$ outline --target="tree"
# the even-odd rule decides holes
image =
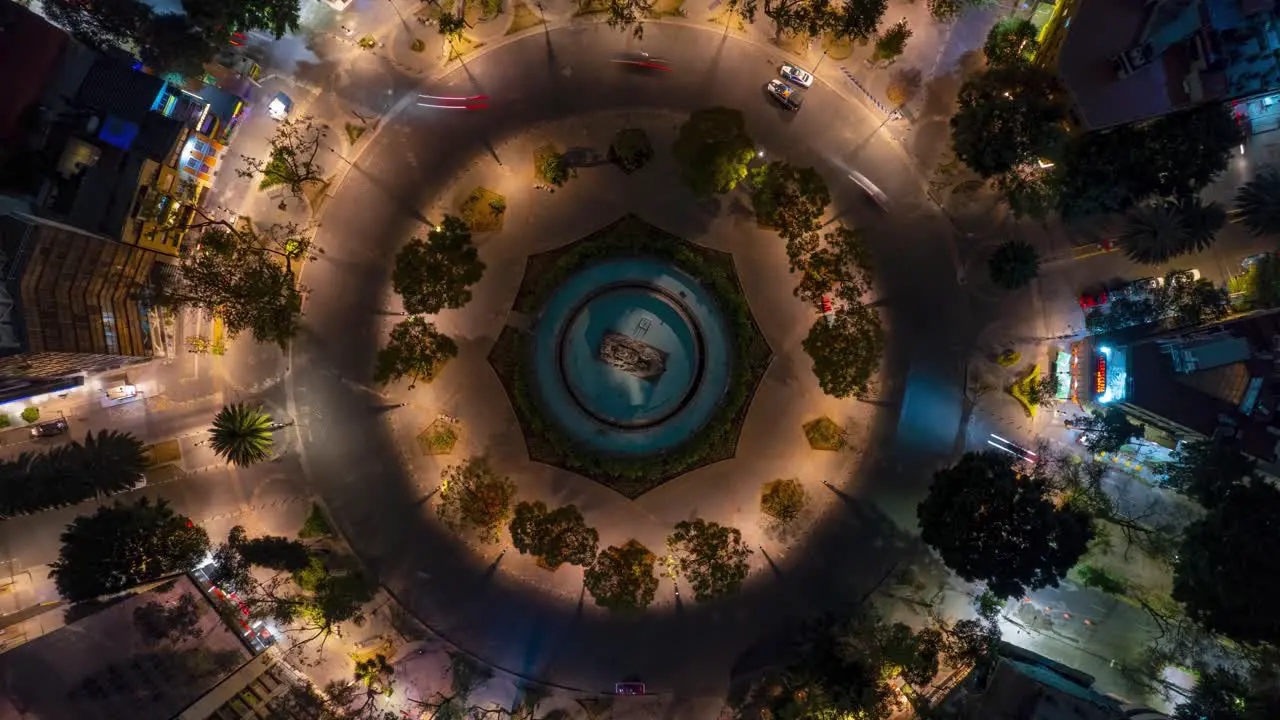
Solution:
[[[1280,640],[1280,621],[1272,604],[1280,574],[1280,534],[1276,528],[1276,518],[1280,517],[1280,492],[1266,482],[1252,482],[1232,489],[1220,503],[1199,520],[1186,527],[1175,564],[1172,597],[1185,605],[1187,615],[1211,631],[1223,634],[1241,643],[1275,643]]]
[[[753,23],[758,9],[758,0],[727,0],[721,5],[722,9],[726,35],[729,28],[730,23],[736,16],[743,25]]]
[[[638,39],[643,38],[643,19],[651,15],[655,0],[607,0],[606,11],[606,24],[613,29],[630,30],[633,36]]]
[[[809,15],[815,15],[831,38],[865,42],[876,34],[887,7],[887,0],[843,0],[837,7],[825,2],[815,2],[810,4]],[[809,33],[814,36],[819,33]]]
[[[1168,274],[1165,285],[1158,293],[1158,302],[1171,313],[1179,325],[1194,325],[1219,320],[1226,316],[1230,309],[1230,300],[1228,291],[1224,288],[1216,288],[1208,278],[1193,279],[1188,271],[1175,271]]]
[[[310,230],[293,224],[274,225],[259,229],[247,225],[235,226],[222,221],[203,226],[199,244],[184,244],[179,272],[157,289],[156,303],[169,306],[199,308],[222,318],[228,335],[234,337],[247,330],[260,342],[273,342],[283,349],[299,329],[303,292],[293,271],[292,262],[306,255],[310,247]]]
[[[44,13],[52,21],[65,28],[80,41],[100,51],[123,47],[135,47],[143,63],[159,74],[174,73],[188,78],[199,77],[203,72],[203,64],[213,57],[217,49],[205,28],[196,27],[183,13],[158,12],[138,0],[106,0],[102,2],[80,3],[69,0],[52,0],[42,4]]]
[[[613,611],[641,610],[652,603],[658,584],[658,579],[654,573],[656,558],[647,548],[633,540],[621,546],[611,546],[600,552],[595,561],[584,573],[584,582],[586,589],[593,597],[597,605]]]
[[[152,645],[167,641],[178,643],[186,639],[197,639],[203,634],[199,627],[199,622],[204,606],[191,592],[185,592],[171,606],[154,600],[134,608],[133,616],[134,623],[145,643]]]
[[[393,691],[392,682],[395,670],[384,654],[379,653],[370,658],[356,661],[353,675],[356,682],[365,687],[369,696],[382,695],[390,697]]]
[[[775,23],[775,41],[780,40],[784,32],[809,37],[816,37],[829,27],[837,17],[830,3],[826,0],[765,0],[764,14]],[[850,13],[846,22],[860,22]],[[865,4],[864,0],[848,0],[852,3]]]
[[[243,559],[251,565],[292,573],[300,572],[310,567],[313,556],[311,551],[305,543],[280,536],[264,536],[255,538],[242,538],[237,548]],[[243,534],[243,528],[238,526],[232,530],[239,529]]]
[[[393,288],[401,297],[406,311],[412,314],[433,314],[447,308],[460,308],[470,301],[472,294],[469,287],[480,280],[486,267],[479,258],[464,220],[447,214],[440,224],[428,233],[426,240],[414,237],[397,254],[392,275]]]
[[[940,22],[953,22],[966,8],[978,5],[982,0],[928,0],[928,6],[930,13],[934,19]]]
[[[62,546],[57,560],[50,565],[52,576],[60,594],[70,602],[78,602],[121,591],[151,580],[193,569],[209,549],[208,535],[187,517],[175,514],[164,499],[153,503],[144,498],[131,505],[115,504],[98,508],[95,514],[77,517],[61,535]]]
[[[1004,289],[1015,290],[1026,286],[1038,276],[1039,264],[1038,252],[1029,243],[1019,240],[1008,240],[997,247],[988,260],[988,269],[992,282]]]
[[[242,467],[267,460],[273,450],[272,423],[270,416],[263,412],[261,406],[251,406],[240,402],[223,407],[215,416],[209,432],[209,441],[211,449],[231,465]]]
[[[642,128],[623,128],[616,133],[608,151],[609,160],[615,163],[625,172],[630,173],[637,170],[651,160],[654,154],[648,135]]]
[[[1007,67],[1026,64],[1033,58],[1038,48],[1038,29],[1029,19],[1010,17],[997,22],[988,33],[983,49],[989,67]]]
[[[1057,158],[1065,139],[1066,106],[1056,78],[1044,69],[1031,66],[994,67],[965,82],[958,96],[959,109],[950,122],[953,146],[957,157],[982,177],[989,178],[1007,173],[1020,166],[1041,160]]]
[[[135,39],[139,56],[144,65],[161,74],[176,75],[190,79],[200,78],[204,73],[204,65],[214,57],[218,49],[202,28],[195,26],[184,14],[152,11],[147,17],[146,21],[139,25]]]
[[[598,532],[587,524],[575,505],[568,505],[549,512],[544,502],[538,501],[533,503],[522,502],[517,505],[509,527],[514,547],[523,554],[530,554],[540,558],[545,565],[554,568],[563,563],[587,567],[595,561],[598,545]]]
[[[445,37],[451,48],[463,37],[465,29],[468,27],[464,15],[447,10],[442,10],[437,19],[437,24],[440,35]]]
[[[791,240],[817,232],[821,227],[821,218],[831,200],[830,194],[820,174],[811,167],[799,168],[780,161],[774,161],[750,171],[751,201],[753,210],[761,223],[775,228],[784,239]]]
[[[1127,217],[1127,222],[1118,235],[1118,242],[1124,249],[1127,256],[1134,261],[1151,265],[1163,264],[1175,257],[1196,250],[1197,241],[1189,234],[1190,228],[1175,204],[1168,202],[1159,202],[1131,210]]]
[[[242,178],[260,177],[259,188],[264,190],[279,185],[286,187],[295,197],[302,197],[308,183],[324,183],[324,170],[317,161],[317,156],[327,133],[327,128],[316,123],[310,116],[302,115],[279,121],[269,143],[269,152],[266,160],[242,155],[245,168],[236,171]]]
[[[982,581],[996,597],[1022,596],[1026,591],[1056,584],[1084,553],[1093,534],[1090,517],[1069,507],[1057,508],[1046,496],[1045,484],[1037,477],[1018,475],[1007,456],[995,452],[967,453],[953,466],[936,472],[927,497],[917,508],[922,540],[940,554],[945,564],[969,582]]]
[[[668,549],[673,558],[678,574],[687,578],[694,591],[695,599],[700,602],[731,594],[739,590],[749,571],[748,560],[753,551],[744,545],[739,530],[699,519],[679,522],[667,540]]]
[[[1244,295],[1245,301],[1250,307],[1261,309],[1280,306],[1280,258],[1272,254],[1267,254],[1254,260],[1249,266],[1240,281],[1240,290]]]
[[[923,81],[922,72],[917,68],[908,67],[894,70],[891,74],[890,81],[886,89],[886,97],[893,108],[900,108],[904,106],[918,95]]]
[[[818,317],[801,345],[813,362],[812,369],[824,393],[838,398],[863,397],[869,392],[871,380],[878,368],[883,352],[884,341],[877,311],[873,308],[859,304],[851,304],[837,310],[830,318]]]
[[[709,197],[714,194],[728,192],[747,176],[747,165],[756,155],[753,141],[746,133],[745,121],[740,111],[724,107],[712,107],[696,111],[681,125],[677,139],[673,146],[673,153],[684,178],[697,197]]]
[[[499,531],[510,515],[512,500],[516,490],[515,485],[507,476],[501,475],[492,469],[486,457],[474,457],[462,464],[446,467],[442,472],[442,479],[438,497],[437,514],[445,524],[456,530],[468,528],[478,531],[483,541],[489,542],[497,540]]]
[[[23,409],[20,414],[20,417],[25,423],[30,424],[37,422],[40,417],[40,413],[39,409],[33,406],[31,406]]]
[[[1073,427],[1080,431],[1083,444],[1093,452],[1113,453],[1118,451],[1134,437],[1139,436],[1144,432],[1142,426],[1130,421],[1124,411],[1117,408],[1109,408],[1104,411],[1096,409],[1089,415],[1076,420]]]
[[[801,280],[793,292],[796,297],[816,307],[821,307],[822,297],[832,294],[844,302],[852,304],[861,302],[862,297],[871,290],[872,271],[869,251],[859,234],[854,230],[841,226],[834,231],[824,235],[821,247],[811,249],[792,242],[788,242],[788,252],[792,257],[792,269],[801,272]],[[807,237],[816,238],[816,233]]]
[[[872,58],[877,61],[889,61],[899,56],[904,52],[907,41],[914,34],[904,19],[891,26],[877,39]]]
[[[100,430],[96,436],[91,432],[86,434],[85,443],[71,443],[70,448],[79,470],[99,492],[107,494],[130,489],[135,486],[146,465],[142,443],[132,435],[111,430]]]
[[[135,42],[139,35],[137,30],[149,22],[153,13],[149,7],[135,0],[107,0],[90,4],[67,0],[49,0],[41,4],[45,15],[51,21],[65,29],[78,40],[98,50],[122,46]]]
[[[998,620],[1000,601],[988,592],[985,592],[976,599],[978,618],[958,620],[950,626],[944,626],[942,630],[944,635],[943,652],[952,666],[989,667],[997,659],[1001,636]]]
[[[300,9],[298,0],[183,0],[182,5],[187,14],[203,31],[217,33],[221,42],[227,40],[232,29],[243,31],[259,29],[271,32],[278,39],[299,28]]]
[[[1199,667],[1197,673],[1198,677],[1190,695],[1174,709],[1172,720],[1268,720],[1280,716],[1280,703],[1266,679],[1256,677],[1261,673],[1253,672],[1254,678],[1246,679],[1228,667]]]
[[[374,379],[383,385],[406,377],[410,379],[409,389],[413,389],[419,381],[432,382],[448,361],[457,356],[458,350],[456,343],[449,337],[437,331],[435,325],[420,317],[415,316],[400,322],[393,328],[387,345],[378,352],[375,365]]]
[[[1239,187],[1234,197],[1235,206],[1232,220],[1242,225],[1256,236],[1269,235],[1280,235],[1280,171],[1273,167],[1263,168],[1250,180]]]

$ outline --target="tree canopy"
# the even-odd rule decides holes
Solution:
[[[199,244],[187,243],[183,247],[179,270],[157,289],[157,302],[171,306],[185,306],[205,310],[221,318],[229,338],[248,330],[258,342],[278,344],[283,350],[299,330],[304,290],[298,283],[291,263],[306,255],[310,247],[310,229],[291,224],[255,228],[246,223],[236,226],[220,221],[203,226]]]
[[[141,442],[129,433],[103,430],[95,434],[87,433],[84,442],[74,441],[65,445],[53,447],[42,453],[21,453],[15,458],[0,461],[0,518],[54,507],[75,504],[98,495],[107,495],[131,489],[136,485],[145,465]]]
[[[225,406],[215,415],[209,433],[210,448],[231,465],[244,467],[269,459],[273,446],[273,439],[270,416],[263,412],[261,407],[240,403]]]
[[[447,308],[460,308],[471,300],[472,294],[469,288],[481,279],[486,266],[479,258],[464,220],[447,214],[438,226],[430,232],[425,240],[413,237],[397,255],[392,275],[393,288],[401,297],[406,311],[412,314],[433,314]]]
[[[643,545],[633,540],[621,546],[610,546],[601,551],[594,562],[584,573],[584,585],[598,605],[610,610],[620,611],[641,610],[653,602],[659,580],[654,573],[656,556]]]
[[[801,279],[792,294],[807,303],[820,308],[823,296],[833,295],[844,303],[859,303],[872,287],[872,267],[870,253],[860,234],[852,229],[839,225],[834,231],[824,234],[818,248],[802,248],[800,243],[788,242],[788,251],[792,258],[792,270],[801,272]]]
[[[969,452],[954,465],[936,472],[927,498],[919,504],[917,512],[923,541],[939,553],[948,567],[970,582],[983,581],[997,597],[1021,596],[1027,591],[1055,584],[1079,560],[1093,534],[1090,516],[1070,507],[1056,508],[1047,496],[1046,487],[1040,478],[1017,473],[1008,456],[994,452]]]
[[[1128,257],[1136,262],[1155,265],[1163,264],[1180,255],[1205,250],[1212,245],[1216,233],[1225,224],[1226,212],[1216,203],[1203,204],[1198,198],[1185,198],[1181,202],[1159,201],[1132,209],[1117,239]]]
[[[695,111],[680,127],[678,136],[673,146],[673,152],[683,176],[696,196],[709,197],[714,194],[728,192],[747,176],[748,164],[756,155],[755,144],[746,132],[745,119],[740,111],[724,107],[712,107]]]
[[[784,239],[791,240],[817,232],[822,226],[822,216],[831,201],[831,196],[821,175],[811,167],[799,168],[780,161],[773,161],[750,171],[751,201],[753,210],[761,223],[775,228]]]
[[[62,545],[57,560],[50,565],[50,574],[62,596],[73,603],[121,591],[151,580],[193,569],[209,550],[209,539],[204,529],[194,525],[189,518],[174,513],[165,500],[154,502],[144,498],[131,505],[117,503],[99,508],[92,515],[80,516],[71,522],[61,536]]]
[[[482,540],[489,542],[496,541],[499,533],[511,514],[511,505],[516,489],[510,478],[493,470],[487,458],[482,456],[470,458],[466,462],[442,469],[440,490],[437,496],[437,515],[448,525],[456,530],[468,529],[478,532]]]
[[[218,49],[218,39],[213,33],[214,28],[197,27],[188,16],[180,13],[161,12],[138,0],[108,0],[104,2],[82,3],[71,0],[49,0],[41,5],[47,18],[65,28],[78,40],[100,51],[122,48],[132,50],[144,64],[161,74],[174,73],[190,79],[202,76],[204,64],[212,58]]]
[[[308,184],[325,182],[325,171],[317,157],[327,134],[327,127],[316,123],[312,117],[305,115],[280,120],[269,142],[269,151],[266,159],[242,155],[245,167],[236,171],[243,177],[259,179],[259,188],[264,190],[276,186],[285,186],[295,197],[302,197]]]
[[[1235,212],[1234,221],[1239,223],[1255,235],[1280,235],[1280,171],[1273,167],[1268,166],[1260,169],[1256,175],[1237,189],[1234,200]]]
[[[1059,157],[1066,135],[1064,127],[1067,111],[1064,95],[1055,76],[1044,69],[1032,66],[1016,65],[1008,67],[995,67],[965,82],[959,93],[957,113],[950,120],[953,145],[957,157],[985,179],[1006,174],[1025,164]]]
[[[1007,67],[1028,64],[1038,48],[1038,28],[1028,19],[1010,17],[997,22],[988,33],[983,49],[989,67]]]
[[[740,588],[749,571],[748,560],[753,551],[744,545],[740,530],[700,519],[679,522],[666,542],[675,564],[676,573],[688,580],[694,591],[696,601],[703,601],[734,593]]]
[[[523,554],[530,554],[540,558],[547,566],[554,567],[566,563],[586,567],[591,565],[596,557],[598,545],[598,532],[587,524],[576,506],[571,504],[549,511],[542,501],[518,503],[509,527],[514,547]]]
[[[457,356],[458,348],[452,338],[437,331],[435,325],[420,317],[411,317],[398,323],[391,331],[388,344],[379,351],[375,361],[374,380],[383,384],[409,377],[411,390],[420,381],[431,383],[448,361]]]
[[[988,269],[991,279],[997,286],[1011,290],[1023,288],[1038,276],[1039,266],[1039,256],[1033,246],[1022,240],[1009,240],[998,246],[988,260]]]
[[[1109,408],[1105,410],[1095,410],[1089,415],[1076,419],[1073,427],[1080,431],[1084,443],[1091,451],[1111,453],[1118,451],[1134,437],[1140,436],[1143,432],[1142,426],[1130,421],[1124,411],[1117,408]]]
[[[229,39],[229,33],[234,30],[243,31],[258,29],[270,32],[278,39],[287,33],[298,29],[300,16],[300,0],[183,0],[183,7],[189,17],[204,31],[216,30],[218,42],[224,42]]]
[[[869,391],[883,354],[884,338],[877,309],[858,303],[853,303],[839,309],[829,318],[818,316],[802,344],[803,348],[812,361],[812,369],[823,392],[837,398],[864,397]]]
[[[1255,481],[1234,488],[1202,518],[1186,528],[1174,568],[1173,598],[1184,604],[1187,615],[1209,629],[1243,643],[1280,643],[1280,618],[1271,602],[1280,586],[1280,492],[1268,483]]]

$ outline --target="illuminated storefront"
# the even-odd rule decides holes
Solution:
[[[1125,349],[1102,345],[1098,347],[1094,355],[1095,360],[1093,389],[1095,402],[1103,405],[1125,399],[1127,386],[1127,366]]]

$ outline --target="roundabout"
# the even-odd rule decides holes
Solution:
[[[451,642],[510,673],[596,692],[627,676],[640,675],[655,690],[695,701],[720,702],[732,676],[762,662],[760,646],[811,614],[862,596],[914,549],[908,513],[929,479],[917,469],[950,451],[953,377],[945,353],[966,338],[964,311],[942,239],[947,224],[932,210],[902,152],[874,134],[880,119],[819,84],[800,113],[793,116],[767,104],[760,89],[782,54],[700,28],[656,23],[646,28],[645,46],[680,70],[663,76],[619,75],[606,59],[628,41],[603,26],[574,27],[528,36],[480,55],[422,91],[442,95],[482,92],[494,99],[487,113],[426,113],[408,104],[376,133],[326,207],[317,242],[326,252],[305,274],[311,293],[292,359],[291,403],[307,426],[302,435],[306,470],[356,551],[400,602]],[[839,222],[868,230],[890,343],[879,387],[883,403],[828,399],[818,390],[800,343],[817,314],[794,297],[783,241],[755,223],[740,193],[697,201],[682,187],[669,152],[676,127],[690,111],[713,105],[741,108],[757,146],[796,165],[814,165],[828,180]],[[751,574],[738,594],[696,605],[663,578],[654,603],[641,615],[616,616],[593,606],[578,567],[543,570],[530,558],[458,537],[436,522],[430,505],[444,467],[483,454],[516,483],[518,499],[576,505],[600,534],[600,548],[635,540],[659,552],[673,523],[697,517],[737,527],[754,550]],[[531,344],[535,401],[561,415],[551,421],[597,456],[664,456],[701,429],[712,428],[741,368],[731,314],[703,276],[650,258],[611,259],[575,270],[527,308],[520,299],[528,262],[631,214],[699,247],[731,256],[741,294],[772,358],[747,390],[733,454],[686,468],[650,492],[621,495],[574,472],[539,460],[512,394],[491,364],[496,346],[514,333]],[[394,302],[387,279],[396,249],[480,183],[510,199],[503,230],[474,236],[487,269],[468,306],[431,318],[461,349],[437,380],[412,390],[370,384],[373,357],[391,325],[381,310]],[[584,167],[555,195],[532,191],[532,151],[550,141],[568,149],[602,149],[620,127],[643,127],[654,142],[655,161],[629,176],[610,166]],[[779,541],[761,527],[759,505],[763,483],[798,476],[815,502],[808,533],[796,541]],[[412,439],[442,414],[459,419],[462,437],[452,457],[423,456]],[[818,416],[833,416],[846,428],[853,451],[821,454],[811,450],[800,427]],[[885,217],[854,185],[838,181],[856,167],[895,199],[895,216]],[[907,379],[923,372],[939,389],[919,396]]]

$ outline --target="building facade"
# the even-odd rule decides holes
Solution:
[[[1280,87],[1280,19],[1273,0],[1059,0],[1055,3],[1040,3],[1034,15],[1042,22],[1036,63],[1056,71],[1073,99],[1072,120],[1086,131],[1138,122],[1210,102],[1236,102],[1239,115],[1253,133],[1276,127],[1280,119],[1275,93]],[[1270,110],[1277,111],[1252,114],[1249,109]]]
[[[158,255],[141,247],[103,238],[66,225],[31,216],[8,214],[0,217],[0,378],[52,379],[79,373],[100,371],[151,359],[155,350],[155,327],[146,303],[147,291]]]

